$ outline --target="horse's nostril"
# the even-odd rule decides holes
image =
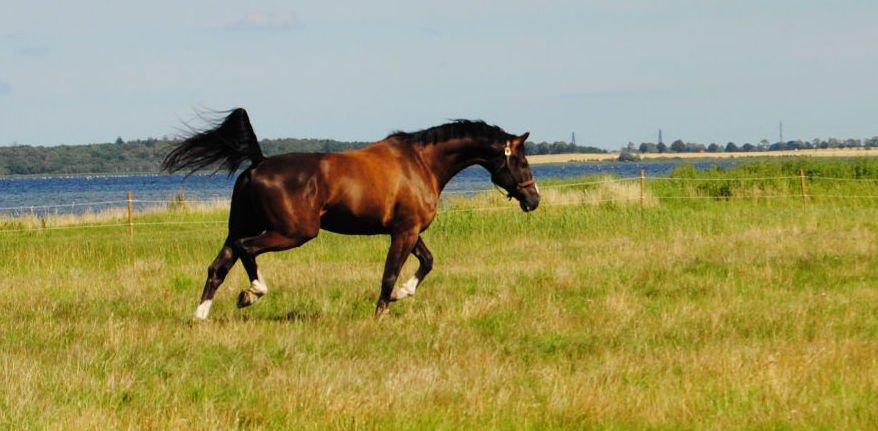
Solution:
[[[539,196],[529,196],[521,201],[521,207],[525,212],[529,212],[534,210],[538,207],[539,203]]]

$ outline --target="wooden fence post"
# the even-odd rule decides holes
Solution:
[[[643,210],[644,206],[645,183],[645,170],[641,168],[640,173],[640,209]]]
[[[133,237],[133,207],[132,192],[128,191],[127,194],[127,198],[128,220],[128,228],[129,236]]]
[[[800,169],[800,178],[801,188],[802,198],[803,208],[807,208],[807,195],[806,180],[803,169]]]

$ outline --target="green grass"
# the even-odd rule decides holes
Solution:
[[[588,203],[590,195],[640,197],[637,182],[620,186],[598,185],[545,190],[549,204],[526,215],[514,204],[490,195],[450,202],[450,209],[504,205],[508,210],[443,212],[424,236],[437,264],[415,297],[393,304],[386,319],[371,318],[388,241],[387,237],[350,237],[325,233],[302,248],[259,258],[271,293],[246,311],[233,308],[237,291],[248,283],[237,265],[217,295],[210,322],[190,323],[206,272],[224,237],[222,224],[140,225],[130,240],[124,227],[0,233],[0,428],[130,428],[181,429],[275,428],[530,429],[556,428],[865,429],[878,424],[878,199],[812,198],[804,209],[800,199],[737,199],[686,183],[650,182],[644,211],[633,200],[627,204]],[[138,215],[137,222],[223,220],[224,210],[157,213]],[[736,186],[731,196],[801,192],[787,181]],[[825,185],[834,194],[878,195],[878,182],[847,181]],[[674,176],[760,176],[744,167],[722,172],[674,172]],[[655,197],[693,193],[709,197],[695,200],[659,200]],[[857,161],[831,175],[854,178]],[[778,162],[757,169],[799,172]],[[827,194],[816,178],[808,186]],[[415,270],[412,258],[402,279]],[[814,160],[811,169],[829,169]]]

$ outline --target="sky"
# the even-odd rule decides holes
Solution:
[[[375,141],[395,130],[417,130],[458,118],[482,119],[514,133],[531,132],[531,141],[569,140],[575,131],[578,144],[615,149],[629,142],[655,141],[660,127],[667,143],[675,139],[706,143],[776,141],[779,120],[784,122],[785,139],[862,138],[878,135],[878,2],[871,0],[673,1],[470,1],[244,2],[238,1],[56,2],[0,0],[0,145],[43,145],[78,144],[175,135],[186,121],[198,127],[197,111],[246,107],[259,138],[293,137]]]

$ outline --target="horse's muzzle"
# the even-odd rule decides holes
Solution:
[[[520,206],[524,212],[529,212],[535,210],[539,205],[540,200],[540,196],[537,192],[532,194],[528,193],[521,199],[519,201]]]

